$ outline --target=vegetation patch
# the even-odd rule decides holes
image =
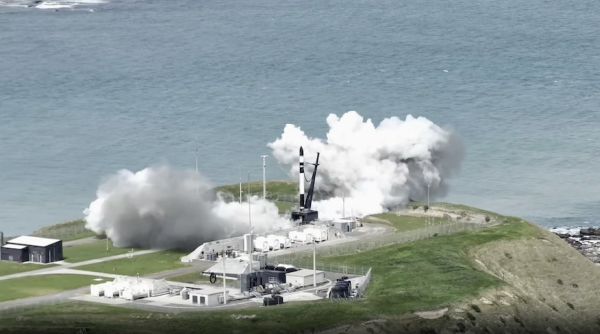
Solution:
[[[187,253],[179,251],[170,250],[168,251],[163,251],[127,258],[76,267],[76,269],[114,274],[134,276],[138,275],[142,276],[163,271],[180,268],[185,266],[180,260],[181,257]]]
[[[94,232],[85,228],[85,222],[83,219],[77,220],[63,223],[41,228],[33,233],[34,236],[58,239],[65,241],[74,240],[88,237],[97,236]]]
[[[297,205],[297,183],[286,181],[269,181],[266,185],[266,195],[267,199],[273,201],[278,208],[280,215],[291,211]],[[216,191],[227,197],[226,200],[239,201],[239,184],[232,184],[215,188]],[[258,196],[262,196],[262,182],[252,182],[248,183],[242,183],[242,199],[246,200],[248,194]],[[315,198],[318,198],[318,194],[315,194]]]
[[[0,302],[5,301],[29,297],[33,297],[57,293],[86,286],[90,284],[97,283],[93,277],[81,275],[39,275],[0,281]]]
[[[0,276],[29,271],[46,268],[50,265],[44,265],[29,263],[20,263],[9,261],[0,261]]]
[[[383,213],[379,214],[373,215],[363,219],[367,223],[371,222],[374,223],[387,223],[395,228],[397,232],[401,232],[423,228],[427,226],[428,221],[427,217],[415,216],[404,215],[400,215],[393,213]],[[370,217],[374,217],[376,219],[370,219]]]
[[[19,313],[21,321],[17,322],[15,316],[0,314],[0,331],[6,328],[14,330],[29,326],[40,328],[63,326],[70,329],[75,323],[94,332],[126,331],[130,333],[167,332],[187,331],[201,323],[203,332],[277,333],[282,332],[312,332],[345,324],[349,325],[368,320],[392,317],[418,310],[428,310],[447,306],[454,302],[472,299],[485,289],[503,284],[500,280],[477,269],[468,254],[472,249],[497,240],[527,238],[538,235],[539,229],[515,218],[506,218],[506,223],[485,229],[429,239],[406,244],[389,246],[356,254],[321,258],[325,263],[372,268],[373,277],[365,299],[352,302],[332,302],[328,301],[292,303],[270,308],[253,308],[234,311],[239,319],[232,319],[230,311],[219,311],[173,314],[155,313],[118,309],[106,306],[72,302],[55,306],[51,309],[44,307]],[[83,269],[131,275],[143,274],[176,268],[183,265],[179,262],[180,252],[161,252],[133,258],[114,261],[78,268]],[[194,280],[199,276],[193,275],[178,280]]]
[[[88,243],[70,246],[66,244],[63,248],[63,254],[66,262],[74,263],[94,259],[123,254],[131,251],[131,248],[118,248],[113,246],[112,241],[108,241],[108,248],[106,239],[102,240],[94,240]]]

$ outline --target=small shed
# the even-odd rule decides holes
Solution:
[[[21,236],[10,240],[9,239],[8,244],[27,246],[28,250],[28,261],[42,263],[48,263],[63,260],[62,240],[30,236]]]
[[[1,253],[0,251],[1,256],[1,260],[20,262],[26,262],[29,258],[28,247],[23,245],[5,244],[7,245],[2,246]]]
[[[211,306],[215,306],[224,303],[223,292],[222,290],[212,290],[214,289],[208,290],[203,289],[201,290],[190,290],[188,294],[189,294],[189,298],[192,304],[198,305]],[[226,293],[226,296],[229,296],[228,290]]]
[[[315,272],[312,270],[302,269],[297,271],[293,272],[286,273],[286,282],[293,286],[301,287],[306,286],[313,285],[313,281]],[[325,272],[316,270],[316,283],[319,284],[325,281]]]
[[[225,271],[226,278],[230,280],[239,280],[242,275],[252,272],[252,268],[259,268],[261,262],[257,261],[251,260],[246,257],[240,257],[236,258],[225,258],[225,269],[224,269],[222,260],[218,260],[214,265],[202,273],[206,276],[213,274],[220,278],[223,276],[223,272]]]

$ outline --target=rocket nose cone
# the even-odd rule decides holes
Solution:
[[[304,155],[303,147],[301,145],[299,152],[300,155]]]

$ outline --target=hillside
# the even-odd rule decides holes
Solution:
[[[319,255],[319,263],[373,269],[373,280],[364,299],[346,303],[317,302],[313,303],[294,303],[267,309],[261,308],[185,313],[166,313],[116,307],[75,301],[64,301],[57,304],[0,312],[0,333],[45,332],[72,332],[109,333],[123,332],[132,333],[193,332],[201,333],[224,332],[254,333],[323,332],[332,334],[347,333],[448,333],[459,332],[482,333],[591,333],[600,331],[598,308],[600,304],[600,269],[553,234],[523,220],[461,205],[441,203],[425,208],[423,204],[415,203],[402,210],[366,217],[365,223],[385,224],[393,228],[393,233],[400,236],[451,223],[479,224],[481,228],[417,239],[363,249],[341,248],[336,252]],[[291,184],[283,182],[279,187],[270,187],[270,198],[282,199],[294,191]],[[94,269],[114,273],[116,261]],[[219,187],[222,192],[235,196],[236,185]],[[154,262],[158,255],[149,254],[138,258]],[[252,183],[250,193],[260,193],[259,183]],[[130,273],[142,272],[132,267]],[[44,282],[36,282],[41,288]]]
[[[326,333],[396,333],[399,329],[407,333],[450,333],[454,332],[487,333],[596,333],[600,331],[600,317],[598,312],[600,303],[600,268],[595,265],[555,235],[534,225],[524,223],[528,231],[519,235],[509,233],[495,240],[488,240],[477,246],[468,247],[463,254],[478,272],[486,273],[495,278],[497,283],[480,290],[474,297],[446,304],[438,303],[439,308],[421,309],[417,312],[406,312],[393,318],[383,317],[374,321],[363,322],[360,326],[339,327]],[[439,288],[440,282],[424,276],[428,290]],[[452,280],[453,287],[467,286],[472,278],[465,279]],[[489,230],[472,236],[483,241]]]

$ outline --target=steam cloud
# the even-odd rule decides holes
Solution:
[[[209,183],[194,171],[177,170],[167,166],[145,168],[135,173],[127,170],[121,170],[101,184],[97,192],[97,197],[85,211],[86,227],[97,233],[105,233],[118,247],[185,248],[193,248],[206,241],[219,239],[248,233],[248,203],[226,202],[215,193]],[[277,208],[273,203],[257,198],[252,198],[252,226],[255,233],[285,227],[289,222],[279,216]]]
[[[385,119],[376,127],[370,119],[366,120],[356,112],[350,111],[339,117],[332,113],[326,118],[329,129],[325,140],[309,137],[297,126],[290,124],[286,125],[280,138],[269,144],[275,158],[282,164],[290,166],[290,174],[297,176],[298,170],[297,164],[299,146],[303,146],[307,163],[315,160],[317,151],[321,153],[320,164],[317,175],[316,189],[333,197],[313,203],[313,207],[319,210],[319,216],[323,218],[336,218],[342,215],[342,197],[345,197],[346,216],[351,214],[360,216],[384,211],[407,204],[409,200],[426,200],[428,184],[431,198],[444,195],[447,191],[446,179],[458,171],[463,155],[463,147],[461,141],[450,131],[443,129],[424,117],[415,117],[408,115],[404,121],[394,116]]]
[[[316,189],[330,198],[312,203],[322,218],[335,218],[342,216],[342,196],[345,200],[346,213],[360,216],[380,212],[406,204],[410,200],[426,200],[428,184],[431,198],[446,194],[447,188],[446,180],[458,170],[463,156],[463,145],[452,132],[441,128],[425,118],[408,116],[403,120],[396,117],[386,118],[377,127],[354,111],[339,117],[331,113],[327,118],[329,129],[326,139],[310,138],[297,126],[287,123],[280,138],[269,144],[276,159],[282,164],[290,166],[290,174],[297,177],[298,148],[304,145],[307,163],[314,160],[318,151],[321,155]],[[249,231],[247,203],[227,202],[215,193],[209,183],[196,172],[176,169],[166,166],[157,166],[135,172],[121,170],[101,184],[97,192],[97,197],[85,211],[86,227],[97,233],[105,233],[118,247],[193,248],[203,242],[242,234]],[[259,233],[289,226],[289,221],[279,216],[277,208],[273,203],[257,198],[252,198],[252,229]]]

